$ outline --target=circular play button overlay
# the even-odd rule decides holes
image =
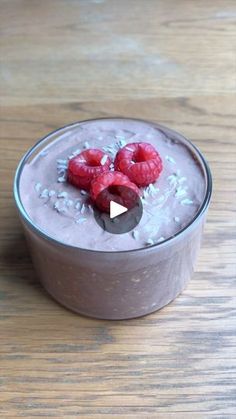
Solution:
[[[94,211],[95,220],[102,229],[110,233],[117,234],[123,234],[128,232],[132,230],[137,226],[141,219],[143,211],[142,202],[138,194],[132,189],[128,187],[119,185],[121,186],[117,186],[115,190],[109,187],[103,190],[97,197],[95,202]],[[104,201],[109,203],[109,212],[103,212],[99,209]]]

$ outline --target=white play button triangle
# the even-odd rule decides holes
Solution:
[[[141,199],[138,192],[137,194],[132,187],[132,189],[126,186],[119,185],[119,196],[112,196],[113,200],[108,199],[114,192],[110,187],[103,189],[96,198],[94,207],[93,208],[95,219],[99,227],[108,232],[114,234],[124,234],[133,230],[141,220],[143,213],[143,208]]]
[[[110,218],[112,219],[128,211],[129,210],[125,207],[113,201],[110,201]]]

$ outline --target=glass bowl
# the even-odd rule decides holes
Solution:
[[[42,139],[27,152],[20,162],[16,171],[14,183],[14,196],[16,204],[38,277],[45,288],[52,297],[66,307],[76,312],[84,315],[102,319],[127,319],[142,316],[155,311],[161,308],[173,300],[186,286],[193,272],[195,263],[200,246],[206,215],[210,200],[212,189],[212,180],[209,167],[205,159],[198,149],[188,140],[176,132],[158,124],[150,123],[172,138],[184,143],[189,149],[201,168],[204,176],[205,188],[205,194],[202,204],[191,222],[176,234],[161,242],[145,248],[125,251],[107,251],[89,250],[69,245],[54,239],[33,222],[23,206],[19,190],[21,175],[24,166],[28,163],[47,145],[56,140],[58,136],[74,130],[85,120],[64,127],[51,133]]]

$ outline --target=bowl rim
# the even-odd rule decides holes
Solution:
[[[188,230],[197,222],[207,209],[209,205],[212,193],[212,177],[209,165],[200,150],[188,139],[183,135],[176,131],[170,128],[156,122],[139,118],[125,117],[104,117],[92,118],[71,123],[52,131],[40,139],[31,147],[27,151],[20,160],[15,173],[13,185],[13,195],[18,210],[23,219],[32,230],[43,238],[50,242],[60,246],[79,251],[100,254],[121,254],[147,252],[151,251],[155,248],[160,248],[171,242]],[[57,239],[48,234],[36,224],[32,220],[25,209],[20,197],[19,187],[21,174],[25,164],[28,159],[35,151],[41,145],[51,136],[64,130],[84,123],[97,121],[98,120],[127,120],[141,122],[154,125],[159,129],[165,131],[166,130],[183,138],[183,139],[194,151],[203,165],[206,173],[206,191],[201,205],[195,215],[187,225],[175,234],[158,243],[144,247],[136,248],[138,249],[118,250],[113,251],[111,250],[100,250],[83,248],[75,245],[72,245]]]

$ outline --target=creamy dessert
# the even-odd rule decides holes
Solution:
[[[84,121],[59,129],[38,142],[22,159],[17,169],[14,184],[14,195],[23,228],[38,276],[45,288],[54,298],[65,306],[79,313],[102,319],[126,319],[141,316],[159,309],[174,299],[186,286],[192,274],[199,249],[208,206],[210,201],[212,186],[211,173],[203,156],[188,140],[178,133],[154,123],[124,118],[114,118]],[[110,196],[114,202],[129,208],[126,212],[113,219],[109,205]],[[102,229],[100,215],[110,221],[110,229]],[[127,230],[127,216],[132,222]]]
[[[24,165],[20,178],[19,191],[21,200],[26,212],[35,226],[39,228],[47,235],[65,244],[75,246],[79,248],[103,251],[118,251],[138,249],[154,245],[174,236],[191,222],[202,205],[206,191],[206,184],[202,168],[195,156],[181,137],[173,136],[170,131],[147,122],[129,119],[114,118],[82,122],[62,134],[58,131],[53,142],[46,146]],[[103,158],[104,165],[109,160],[109,170],[114,171],[114,161],[118,151],[127,145],[141,142],[151,144],[160,155],[162,162],[162,170],[157,180],[147,186],[139,188],[143,207],[143,214],[140,222],[132,231],[122,234],[112,234],[102,229],[96,222],[94,215],[94,206],[88,190],[80,189],[68,182],[67,170],[69,161],[84,150],[93,149],[99,149],[104,153]]]

